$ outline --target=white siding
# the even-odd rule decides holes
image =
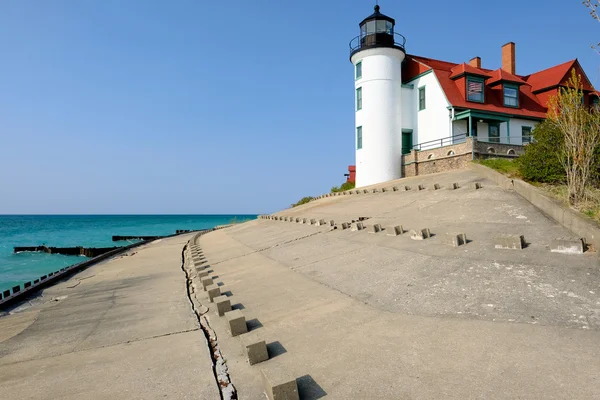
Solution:
[[[521,136],[522,134],[522,126],[534,128],[538,123],[537,121],[512,118],[510,121],[510,144],[517,144],[522,145],[522,140]]]
[[[416,112],[418,104],[412,101],[414,97],[414,92],[417,90],[406,87],[402,87],[401,94],[402,92],[402,99],[404,100],[401,106],[402,122],[402,129],[409,129],[414,131],[415,129],[413,125],[413,116]]]
[[[410,101],[404,97],[403,107],[410,107],[412,111],[413,131],[413,141],[414,145],[433,140],[452,136],[450,122],[450,111],[448,110],[449,104],[434,72],[431,72],[416,79],[409,82],[415,87],[410,93]],[[419,111],[419,88],[425,86],[426,100],[426,106],[424,110]]]

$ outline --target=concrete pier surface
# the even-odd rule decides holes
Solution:
[[[43,296],[35,301],[41,303],[23,311],[0,318],[0,398],[27,399],[219,399],[219,394],[206,339],[188,300],[185,275],[181,268],[181,255],[184,244],[191,235],[159,240],[130,251],[124,255],[91,267],[65,281],[43,291]]]
[[[280,217],[334,220],[339,223],[367,216],[366,225],[379,224],[384,227],[402,225],[407,230],[429,228],[433,237],[420,241],[411,240],[408,231],[396,236],[324,227],[262,219],[202,236],[198,242],[235,310],[243,311],[250,333],[266,341],[270,360],[250,366],[242,345],[244,335],[233,337],[228,333],[227,321],[211,308],[211,325],[218,335],[220,348],[227,360],[231,379],[241,398],[261,398],[261,370],[282,371],[295,378],[301,398],[364,399],[600,399],[600,272],[597,252],[573,255],[551,253],[549,246],[553,238],[573,235],[513,192],[502,189],[468,170],[406,180],[412,186],[440,184],[444,188],[456,181],[462,188],[454,190],[392,191],[325,198],[275,214]],[[494,237],[503,233],[524,235],[526,246],[523,250],[495,249]],[[469,242],[456,248],[446,241],[446,232],[465,233]],[[482,184],[480,189],[472,189],[474,182]]]

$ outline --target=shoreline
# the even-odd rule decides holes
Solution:
[[[159,240],[196,232],[210,231],[212,229],[176,233],[172,235],[164,236],[163,238],[150,241],[142,241],[118,248],[100,255],[75,264],[70,265],[33,280],[3,291],[0,295],[0,317],[5,313],[9,314],[18,309],[24,303],[38,298],[40,295],[39,291],[43,289],[54,285],[64,279],[95,265],[119,255],[127,251],[138,247],[142,245],[152,243]]]

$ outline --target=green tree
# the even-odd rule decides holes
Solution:
[[[565,171],[570,205],[577,205],[585,199],[587,187],[591,184],[598,166],[595,165],[597,149],[600,145],[600,110],[596,107],[590,108],[583,103],[584,96],[582,78],[573,69],[566,87],[560,88],[557,95],[550,98],[548,105],[548,121],[562,133],[563,140],[558,143],[558,157]]]
[[[566,179],[566,175],[559,158],[559,143],[564,140],[561,131],[553,124],[546,120],[534,129],[533,134],[535,141],[529,144],[525,147],[525,153],[517,159],[519,171],[520,175],[527,181],[550,183],[563,183]]]

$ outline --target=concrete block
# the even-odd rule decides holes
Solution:
[[[292,377],[284,370],[280,368],[276,369],[272,368],[273,369],[261,369],[263,385],[269,400],[299,400],[299,394],[296,379]]]
[[[427,189],[426,188],[424,185],[420,184],[419,186],[418,184],[418,189],[419,191]]]
[[[366,189],[364,189],[363,192],[363,194],[368,194],[368,190]]]
[[[583,254],[585,250],[585,244],[582,238],[571,239],[567,238],[559,238],[552,241],[550,246],[551,252],[563,253],[568,254]]]
[[[383,193],[388,191],[388,189],[384,187],[382,188],[381,189],[382,194]]]
[[[398,186],[393,186],[392,189],[394,192],[399,190]]]
[[[304,224],[308,224],[309,222],[308,218],[303,218],[301,223]]]
[[[264,340],[260,340],[256,335],[252,335],[252,333],[242,336],[242,340],[244,348],[244,351],[247,357],[249,364],[252,365],[265,361],[269,359],[266,343]]]
[[[230,299],[226,296],[225,295],[221,295],[214,298],[213,300],[216,306],[218,315],[220,316],[224,316],[226,312],[232,311]]]
[[[301,221],[301,218],[296,218],[295,221],[297,223],[301,223],[302,219]]]
[[[221,295],[221,291],[219,286],[217,284],[213,284],[206,287],[207,295],[208,293],[208,298],[209,302],[213,302],[214,298],[215,298]]]
[[[20,290],[20,285],[17,285],[13,287],[12,290],[13,294],[20,292],[21,288]]]
[[[232,336],[237,336],[245,333],[248,331],[247,328],[246,321],[245,317],[240,310],[235,310],[224,313],[228,323],[230,332]]]
[[[396,236],[400,235],[404,233],[403,227],[400,225],[396,226],[392,226],[386,227],[386,234],[389,236]]]
[[[5,290],[3,293],[3,297],[5,298],[10,297],[11,293],[10,290]]]
[[[427,228],[422,228],[424,229],[415,230],[411,230],[410,234],[410,238],[414,240],[424,240],[430,238],[431,236],[430,230]]]
[[[32,282],[30,281],[25,283],[24,284],[24,289],[28,288],[32,286]]]
[[[351,225],[351,231],[359,231],[363,229],[364,227],[362,223],[360,222],[356,222]]]
[[[47,275],[50,277],[54,275],[54,272],[51,272]]]
[[[477,182],[475,182],[471,184],[471,188],[474,190],[477,190],[482,188],[482,187],[481,183]]]
[[[209,274],[207,269],[202,269],[204,270],[197,271],[197,275],[200,279],[208,276]]]
[[[335,221],[333,220],[331,220],[328,222],[328,226],[332,227],[335,226]]]
[[[432,187],[431,185],[431,190],[436,191],[436,190],[440,190],[441,188],[441,186],[439,184],[435,183]]]
[[[47,277],[48,276],[44,275],[40,277],[40,281],[41,279],[42,281],[47,279]]]
[[[349,194],[345,191],[341,193],[341,194],[345,196],[345,195]]]
[[[373,188],[372,190],[371,188],[371,193],[377,193],[378,191],[378,189],[377,188]]]
[[[381,231],[381,225],[379,224],[372,224],[374,225],[369,225],[368,230],[369,233],[377,233]]]
[[[457,183],[453,183],[447,188],[450,190],[455,190],[460,188],[459,184]]]
[[[39,283],[41,281],[39,279],[35,279],[33,283],[35,285]]]
[[[204,291],[208,290],[206,288],[214,283],[212,278],[210,277],[203,277],[202,279],[201,277],[201,283]]]
[[[310,219],[310,225],[315,225],[316,224],[316,220],[314,219]]]
[[[467,238],[465,233],[446,233],[445,238],[445,242],[450,245],[454,247],[457,247],[462,245],[467,244]]]
[[[326,225],[326,223],[324,219],[319,219],[321,220],[318,220],[316,225],[318,226],[322,226]]]
[[[412,187],[407,185],[408,186],[404,186],[404,191],[411,191],[412,189]]]
[[[341,225],[342,230],[348,229],[349,228],[349,224],[347,222],[343,222]]]
[[[496,249],[517,249],[519,250],[525,247],[524,235],[502,234],[494,239],[494,245]]]

